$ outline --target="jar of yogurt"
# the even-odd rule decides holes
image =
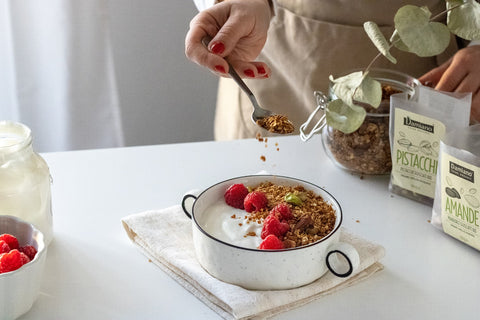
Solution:
[[[49,169],[44,159],[33,150],[31,130],[26,126],[20,123],[8,121],[0,121],[0,215],[8,215],[15,216],[33,224],[43,232],[47,245],[53,237],[51,199],[51,179]]]

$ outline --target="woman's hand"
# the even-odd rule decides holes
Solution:
[[[471,122],[480,122],[480,45],[472,45],[458,51],[453,57],[443,64],[427,73],[419,78],[420,82],[425,85],[430,85],[434,87],[438,90],[452,92],[472,92]]]
[[[208,68],[213,72],[222,76],[228,76],[228,65],[224,58],[228,56],[228,60],[240,76],[251,78],[267,78],[271,71],[265,63],[254,61],[257,57],[265,44],[272,11],[267,0],[226,0],[207,9],[197,14],[190,23],[190,27],[185,40],[185,53],[188,59],[200,65]],[[206,37],[212,38],[207,49],[201,42]]]

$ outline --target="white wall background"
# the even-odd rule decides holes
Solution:
[[[110,0],[111,27],[119,93],[125,131],[125,139],[127,146],[213,140],[213,123],[217,84],[217,78],[207,70],[188,61],[184,53],[184,40],[190,20],[197,12],[193,2],[188,0]]]

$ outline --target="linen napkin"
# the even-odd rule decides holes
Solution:
[[[352,285],[359,281],[367,278],[384,267],[378,261],[383,257],[385,252],[383,247],[356,236],[342,228],[340,240],[352,244],[358,251],[360,258],[360,265],[356,273],[347,278],[338,278],[328,271],[323,277],[312,283],[295,289],[266,291],[248,290],[241,287],[223,282],[215,278],[205,271],[196,260],[192,239],[192,222],[185,214],[180,206],[176,205],[165,209],[148,211],[130,215],[122,219],[122,223],[129,237],[142,251],[149,259],[194,295],[225,319],[258,319],[270,317],[274,315],[308,303],[323,296]]]

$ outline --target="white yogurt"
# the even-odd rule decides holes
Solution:
[[[258,248],[258,247],[262,241],[261,236],[262,224],[246,219],[247,212],[244,210],[234,208],[221,201],[220,201],[207,209],[204,216],[205,219],[202,224],[205,231],[216,238],[227,243],[246,248]]]

